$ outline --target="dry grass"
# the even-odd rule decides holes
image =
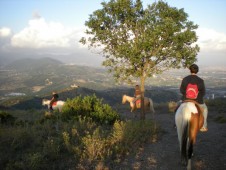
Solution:
[[[169,103],[168,101],[168,108],[169,112],[174,113],[176,108],[178,104],[175,102],[174,101],[170,101]]]

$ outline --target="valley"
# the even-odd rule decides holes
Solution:
[[[3,105],[5,101],[16,98],[28,98],[49,96],[53,90],[62,93],[69,94],[78,88],[83,89],[83,96],[90,89],[93,93],[100,94],[106,98],[108,94],[117,92],[116,95],[120,98],[123,93],[128,93],[133,96],[133,85],[129,85],[125,83],[116,84],[112,75],[108,73],[107,69],[103,68],[92,67],[70,64],[65,64],[57,60],[49,58],[44,58],[42,59],[24,59],[13,62],[5,66],[0,68],[0,101]],[[171,70],[159,75],[154,75],[146,81],[146,95],[153,97],[155,102],[161,103],[160,98],[166,98],[168,93],[174,95],[170,98],[168,94],[168,100],[176,100],[180,98],[179,88],[182,78],[189,74],[189,70],[184,69],[178,70]],[[210,99],[222,97],[226,97],[226,67],[218,67],[214,68],[202,67],[201,66],[199,76],[203,78],[205,81],[207,92],[205,98]]]

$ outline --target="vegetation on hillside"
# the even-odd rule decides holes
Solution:
[[[119,114],[112,109],[109,105],[102,103],[102,100],[93,95],[85,97],[79,96],[73,99],[68,100],[62,113],[55,112],[44,117],[44,112],[38,111],[25,111],[21,114],[15,113],[18,111],[0,111],[1,122],[0,137],[0,169],[28,169],[32,170],[45,169],[101,169],[107,168],[111,169],[119,166],[126,156],[135,154],[138,148],[147,142],[152,141],[156,136],[157,130],[151,120],[142,121],[126,121],[120,120]]]

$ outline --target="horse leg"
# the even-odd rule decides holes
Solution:
[[[196,141],[196,137],[199,129],[199,115],[197,112],[196,114],[192,113],[191,116],[189,130],[189,140],[188,149],[188,153],[187,158],[188,156],[187,170],[191,170],[191,158],[193,154],[193,145],[194,145]]]
[[[135,109],[135,104],[132,102],[130,102],[131,111],[132,113]]]
[[[187,169],[187,170],[191,170],[191,158],[193,154],[193,146],[195,142],[194,143],[195,139],[191,138],[190,142],[189,140],[188,149],[188,153],[187,157],[188,155]]]
[[[149,100],[150,110],[153,112],[151,113],[155,113],[154,106],[153,107],[153,102],[150,98]]]
[[[191,159],[193,152],[193,141],[189,141],[188,152],[188,159],[187,166],[187,170],[191,170]]]
[[[182,133],[181,146],[181,161],[182,165],[187,166],[188,161],[187,154],[188,137],[188,122],[187,122],[184,128]]]

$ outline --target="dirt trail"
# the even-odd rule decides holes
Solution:
[[[157,142],[148,144],[143,148],[142,147],[135,157],[131,157],[125,160],[121,168],[131,170],[131,169],[148,170],[182,170],[187,168],[181,166],[180,161],[180,157],[178,141],[176,129],[174,127],[174,114],[168,112],[163,110],[157,110],[154,118],[157,123],[161,126],[161,130],[160,137]],[[208,132],[201,132],[198,134],[196,143],[194,147],[194,155],[192,159],[192,170],[226,170],[226,124],[221,124],[214,121],[218,114],[211,111],[209,111],[208,120]],[[151,116],[147,114],[146,119],[150,118]]]

